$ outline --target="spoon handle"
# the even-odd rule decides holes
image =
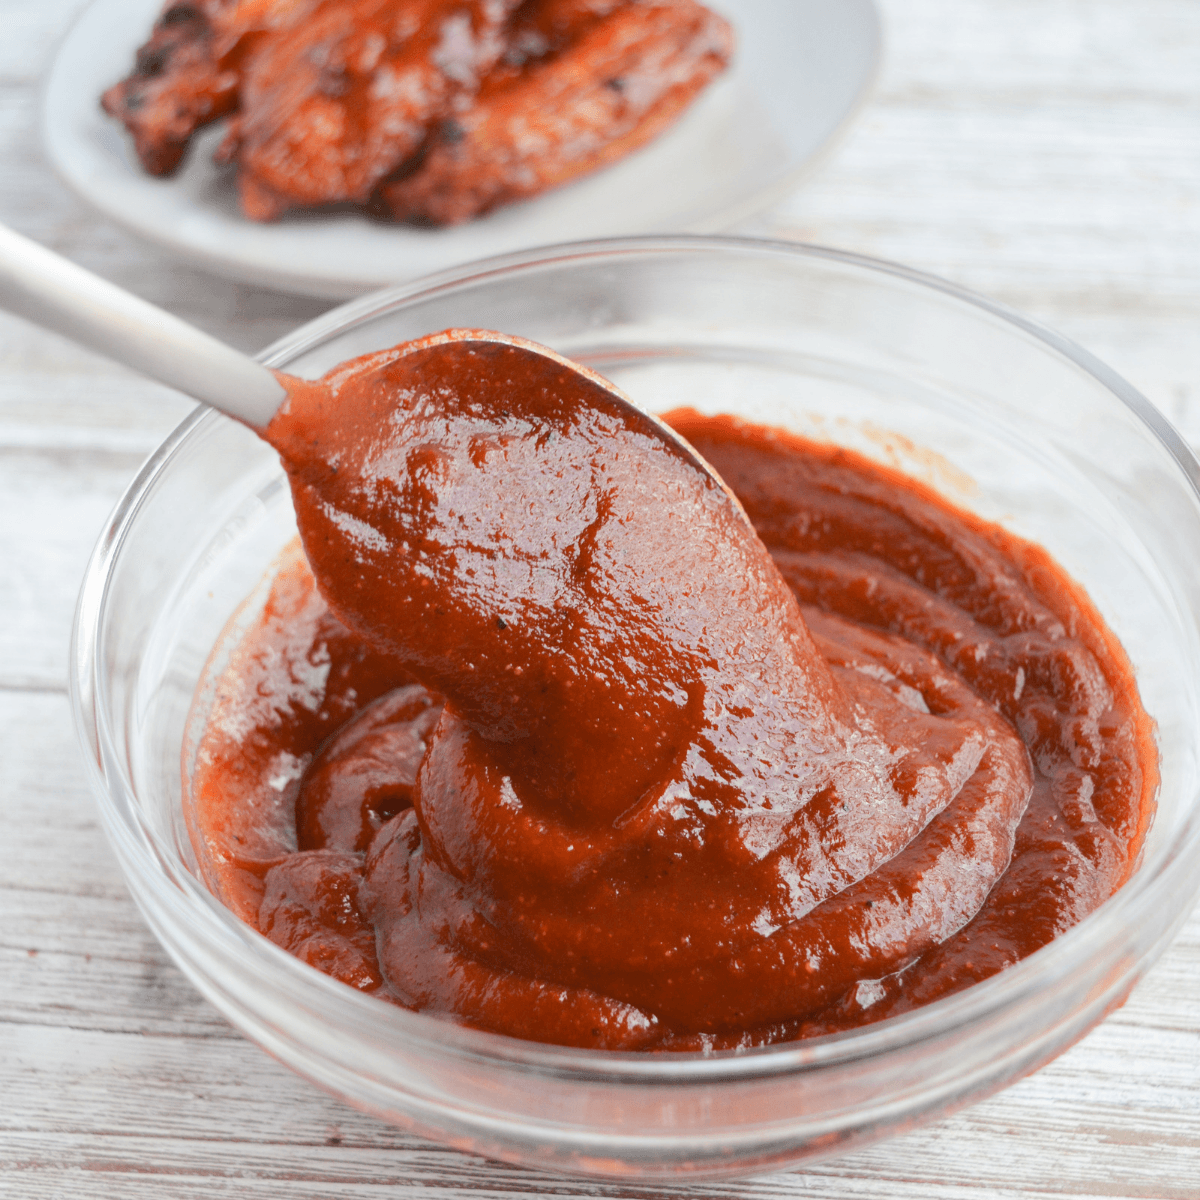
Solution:
[[[161,309],[104,280],[43,247],[0,225],[0,306],[43,327],[63,335],[259,429],[266,426],[287,393],[268,368]]]

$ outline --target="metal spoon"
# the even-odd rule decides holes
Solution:
[[[170,314],[0,224],[0,307],[68,338],[221,411],[262,433],[288,394],[288,376],[272,370]],[[469,341],[496,341],[564,363],[603,386],[631,410],[647,415],[607,380],[545,348],[508,335],[476,331],[455,331],[445,351],[469,353]],[[728,491],[708,463],[669,426],[651,417],[666,441],[684,450],[700,469]]]
[[[75,341],[237,419],[261,435],[299,380],[267,367],[170,314],[0,224],[0,307]],[[645,412],[602,376],[544,347],[518,337],[486,331],[454,330],[440,337],[443,355],[470,355],[472,342],[502,343],[523,353],[552,359],[604,388],[620,405],[652,423],[662,440],[682,454],[726,496],[733,509],[749,524],[740,502],[703,456],[667,424]],[[322,387],[321,383],[303,382],[304,388]]]

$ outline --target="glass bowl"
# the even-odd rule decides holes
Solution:
[[[1144,704],[1157,722],[1163,772],[1157,814],[1133,879],[1095,913],[1013,969],[919,1011],[855,1031],[740,1054],[654,1055],[572,1050],[508,1039],[395,1008],[318,974],[238,921],[200,883],[181,808],[181,750],[196,683],[221,632],[295,530],[289,495],[276,455],[245,429],[207,409],[194,412],[157,451],[119,504],[90,562],[79,602],[72,655],[73,706],[106,828],[137,904],[174,961],[235,1026],[293,1069],[357,1107],[455,1147],[538,1167],[602,1176],[671,1179],[767,1170],[847,1149],[936,1118],[1009,1084],[1059,1054],[1120,1003],[1177,930],[1200,884],[1197,729],[1200,712],[1200,465],[1161,416],[1134,390],[1083,351],[1001,307],[900,267],[812,247],[747,240],[676,237],[589,243],[530,252],[465,267],[342,306],[270,348],[263,361],[310,377],[350,357],[449,326],[497,328],[540,341],[607,374],[651,411],[691,403],[848,445],[932,484],[951,500],[1047,548],[1089,593],[1134,662]]]

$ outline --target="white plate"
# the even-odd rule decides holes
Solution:
[[[251,222],[240,214],[231,175],[210,162],[222,123],[198,135],[183,169],[166,180],[144,174],[122,127],[99,110],[99,94],[131,69],[135,49],[146,39],[163,0],[95,0],[67,35],[53,63],[43,98],[43,142],[57,173],[84,199],[121,225],[221,275],[318,296],[343,298],[482,257],[563,241],[658,232],[713,232],[783,195],[857,111],[873,79],[879,58],[880,23],[872,0],[709,0],[735,25],[737,44],[735,63],[665,135],[612,167],[531,201],[515,204],[467,225],[441,230],[378,223],[353,213],[295,215],[267,225]]]

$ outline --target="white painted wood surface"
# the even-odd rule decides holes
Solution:
[[[31,1198],[290,1197],[724,1196],[848,1200],[1025,1200],[1044,1196],[1200,1198],[1200,912],[1124,1008],[1058,1061],[999,1096],[921,1131],[797,1173],[679,1189],[578,1183],[496,1165],[410,1138],[327,1099],[237,1036],[172,968],[133,908],[99,829],[70,726],[65,690],[68,629],[77,583],[103,518],[142,459],[188,408],[182,400],[0,313],[0,806],[6,841],[0,857],[0,1195]],[[857,126],[817,176],[748,230],[816,241],[908,262],[1004,300],[1075,338],[1119,370],[1200,443],[1200,4],[1195,0],[886,0],[887,53],[880,85]],[[249,351],[322,311],[323,304],[222,281],[177,264],[92,215],[56,182],[38,155],[37,82],[80,0],[0,0],[0,219]]]

